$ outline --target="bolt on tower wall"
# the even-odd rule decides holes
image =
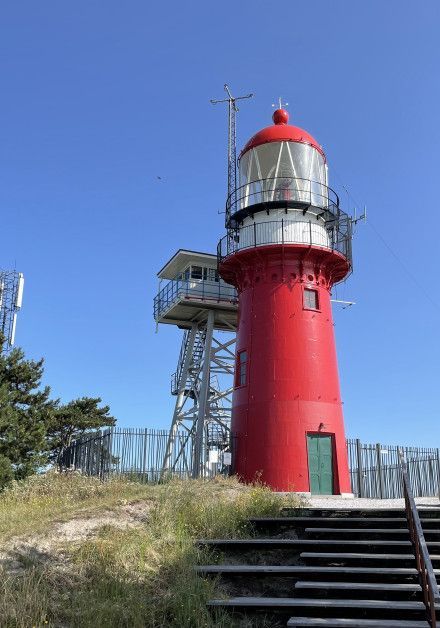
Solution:
[[[308,132],[288,124],[288,113],[279,108],[273,115],[274,125],[261,130],[247,143],[239,158],[240,185],[229,199],[227,233],[218,246],[219,270],[224,280],[236,287],[239,297],[239,314],[236,349],[235,384],[232,413],[232,431],[234,435],[234,471],[247,482],[259,477],[275,490],[304,492],[346,494],[351,492],[347,458],[330,297],[332,286],[346,277],[351,269],[351,219],[340,209],[338,196],[329,188],[326,158],[322,149]]]

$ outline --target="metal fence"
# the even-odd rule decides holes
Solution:
[[[373,444],[363,444],[357,439],[347,439],[347,445],[352,491],[356,497],[379,498],[403,498],[402,482],[400,477],[398,449],[402,450],[406,461],[408,477],[413,494],[417,497],[432,496],[440,496],[440,450],[436,448],[406,447],[393,445]]]
[[[97,476],[103,479],[116,475],[123,475],[145,482],[159,482],[162,475],[162,468],[169,436],[169,430],[125,428],[113,428],[102,432],[89,433],[75,441],[62,453],[61,466],[65,469],[76,469],[87,475]],[[191,477],[192,469],[193,435],[184,431],[178,431],[174,437],[174,443],[169,462],[172,474],[182,477]],[[218,447],[212,442],[204,460],[203,474],[206,478],[221,474],[228,475],[230,472],[231,456],[228,443],[220,443]]]
[[[161,479],[162,467],[169,435],[169,430],[122,428],[113,428],[108,430],[84,435],[64,451],[61,463],[64,468],[73,468],[87,475],[99,476],[104,479],[113,475],[125,475],[147,482],[157,482]],[[352,491],[356,497],[375,498],[403,498],[398,451],[402,449],[406,461],[408,476],[413,494],[417,497],[440,495],[440,450],[436,448],[406,447],[378,444],[365,444],[356,439],[347,439],[347,447]],[[208,438],[209,450],[205,452],[203,466],[203,477],[211,477],[218,474],[229,474],[231,470],[231,444]],[[193,436],[188,432],[176,432],[174,445],[170,459],[172,473],[181,477],[192,477]]]

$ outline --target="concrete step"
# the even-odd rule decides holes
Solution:
[[[295,590],[300,594],[323,598],[329,598],[368,599],[405,600],[409,601],[414,599],[421,600],[422,589],[418,583],[392,583],[370,582],[364,583],[345,581],[346,582],[336,581],[331,582],[315,580],[298,580],[295,584]]]
[[[291,617],[286,625],[290,628],[425,628],[429,627],[429,622],[422,620],[421,621],[411,620],[407,621],[403,620],[381,619],[372,620],[368,619],[328,618],[299,617]]]

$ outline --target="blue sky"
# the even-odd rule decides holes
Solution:
[[[164,326],[156,335],[151,304],[157,287],[156,272],[178,248],[213,251],[224,228],[221,214],[226,194],[226,111],[210,105],[209,99],[221,97],[225,80],[236,93],[255,92],[255,98],[240,108],[238,141],[241,146],[254,132],[270,123],[271,105],[280,94],[290,103],[291,121],[312,133],[323,145],[329,161],[331,184],[341,191],[345,209],[367,205],[370,222],[357,228],[354,244],[355,272],[336,295],[358,303],[348,310],[335,309],[337,342],[347,433],[364,440],[440,446],[439,403],[440,297],[437,290],[439,177],[439,2],[316,0],[276,3],[258,0],[152,3],[144,0],[68,2],[3,1],[0,24],[0,202],[2,221],[1,267],[15,267],[26,274],[24,305],[18,321],[17,341],[30,357],[46,357],[45,381],[64,402],[82,395],[102,396],[122,425],[167,427],[173,402],[169,395],[169,375],[174,369],[180,345],[180,331]]]

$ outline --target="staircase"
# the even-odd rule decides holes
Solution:
[[[171,376],[171,395],[177,395],[179,390],[179,385],[182,374],[184,364],[189,350],[190,334],[189,330],[185,330],[182,341],[179,357],[177,369]],[[192,356],[190,368],[196,375],[200,369],[204,350],[206,331],[198,333],[192,349]],[[193,383],[189,376],[185,384],[184,394],[188,395],[194,398]]]
[[[404,509],[370,510],[297,509],[283,511],[280,517],[251,519],[254,537],[246,539],[200,540],[200,544],[212,550],[217,563],[196,568],[201,576],[218,578],[220,597],[209,601],[211,609],[223,609],[231,613],[231,625],[240,625],[241,618],[247,618],[246,626],[332,627],[420,628],[429,626],[406,517]],[[420,509],[419,513],[436,577],[440,579],[440,508]]]

